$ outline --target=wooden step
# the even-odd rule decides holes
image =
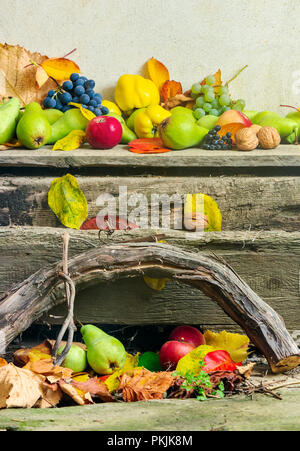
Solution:
[[[100,234],[101,242],[97,231],[80,231],[70,230],[70,257],[89,249],[111,241],[116,242],[142,238],[157,233],[164,233],[166,242],[196,252],[212,253],[224,258],[250,286],[260,296],[282,316],[289,330],[297,333],[300,323],[299,294],[300,246],[300,232],[268,231],[256,231],[206,233],[199,237],[187,237],[183,231],[139,230],[127,232],[115,232],[109,239],[104,232]],[[78,293],[76,300],[75,317],[83,323],[143,325],[144,324],[197,324],[216,330],[239,330],[234,322],[214,303],[196,290],[173,282],[168,282],[162,291],[155,291],[148,287],[142,277],[130,280],[121,280],[113,284],[102,284]],[[64,229],[36,227],[1,227],[0,232],[0,290],[2,294],[15,283],[20,282],[39,269],[60,260],[62,251],[61,235]],[[66,310],[63,306],[58,306],[41,320],[47,323],[62,323]]]

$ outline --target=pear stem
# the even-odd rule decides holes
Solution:
[[[225,86],[227,86],[240,75],[240,73],[248,67],[248,65],[245,65],[243,68],[238,71],[239,72],[235,74],[230,80],[225,83]]]

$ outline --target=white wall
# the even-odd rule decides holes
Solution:
[[[282,102],[300,106],[300,96],[293,87],[295,72],[300,70],[300,0],[66,0],[0,0],[0,43],[19,44],[32,51],[39,51],[52,57],[61,56],[76,47],[77,51],[72,57],[79,65],[86,76],[95,78],[98,90],[107,98],[111,96],[118,77],[124,73],[142,73],[144,64],[152,56],[162,61],[168,68],[172,78],[182,82],[184,88],[188,89],[192,83],[215,71],[220,67],[225,81],[230,78],[246,63],[249,67],[232,85],[231,90],[234,98],[241,97],[247,101],[247,109],[270,109],[282,111],[279,106]]]

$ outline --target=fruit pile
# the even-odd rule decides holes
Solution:
[[[195,103],[193,107],[194,115],[196,119],[199,119],[206,115],[220,116],[223,113],[231,109],[243,111],[245,107],[245,102],[242,98],[234,102],[231,100],[228,85],[220,86],[217,85],[217,81],[214,75],[210,75],[205,78],[205,83],[196,83],[192,85],[191,92],[191,97],[195,99]]]
[[[97,116],[105,115],[109,112],[108,108],[102,105],[102,95],[94,92],[95,85],[95,81],[87,78],[77,73],[72,73],[69,80],[63,82],[62,86],[58,86],[57,90],[50,90],[47,96],[44,100],[43,104],[45,108],[57,109],[63,112],[65,112],[74,107],[69,103],[81,104],[83,108],[90,110],[92,112]]]
[[[221,125],[218,125],[212,129],[206,136],[204,139],[203,144],[203,149],[210,150],[231,150],[232,148],[232,134],[231,132],[227,132],[225,136],[221,136],[217,133],[221,130]]]

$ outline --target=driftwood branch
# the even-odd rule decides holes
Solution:
[[[166,277],[196,287],[219,304],[226,313],[241,326],[252,342],[265,355],[273,372],[283,372],[300,365],[300,353],[298,348],[278,314],[259,297],[238,275],[229,265],[217,258],[198,253],[191,253],[178,248],[158,243],[126,243],[106,246],[92,249],[69,260],[69,275],[73,282],[77,292],[84,288],[104,282],[113,282],[124,277],[138,277],[146,274],[152,277]],[[64,300],[64,281],[57,276],[61,271],[61,262],[46,269],[42,269],[14,288],[0,300],[0,349],[5,347],[18,335],[27,328],[44,313]]]

